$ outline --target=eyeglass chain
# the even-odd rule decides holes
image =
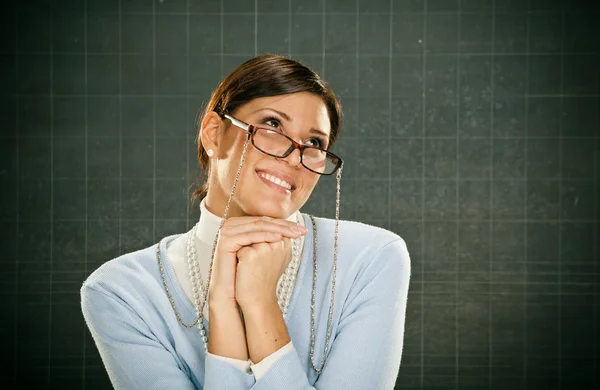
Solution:
[[[339,169],[336,176],[336,212],[334,242],[334,254],[332,276],[332,286],[325,348],[321,364],[317,367],[314,362],[315,327],[314,326],[317,267],[317,236],[316,223],[313,216],[309,214],[313,228],[313,275],[311,301],[311,316],[310,320],[311,328],[310,353],[311,365],[317,374],[321,374],[329,350],[329,346],[331,338],[337,265],[338,251],[339,223],[340,189],[341,172],[343,168],[343,164]],[[207,344],[208,339],[206,331],[203,321],[203,311],[207,301],[208,290],[211,279],[215,253],[219,235],[217,233],[214,239],[206,287],[199,289],[197,284],[194,292],[196,311],[196,320],[191,324],[186,324],[182,319],[177,309],[173,298],[166,281],[163,264],[161,260],[160,251],[162,240],[157,244],[156,251],[158,264],[164,288],[179,323],[186,328],[190,328],[197,324],[205,347],[205,351],[208,351]],[[240,164],[233,184],[232,189],[225,211],[218,228],[219,232],[225,221],[239,180],[242,167],[246,157],[247,147],[249,139],[245,139]],[[200,300],[196,300],[196,296],[201,292]]]

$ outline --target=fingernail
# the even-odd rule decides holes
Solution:
[[[296,234],[301,234],[301,230],[297,227],[292,227],[290,228],[293,233]]]

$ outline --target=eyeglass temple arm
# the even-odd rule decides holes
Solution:
[[[249,131],[249,124],[247,124],[241,121],[234,118],[227,114],[224,114],[224,117],[230,120],[234,125],[243,129],[247,131]]]

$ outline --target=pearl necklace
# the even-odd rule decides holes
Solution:
[[[283,277],[276,293],[279,307],[284,317],[287,315],[287,311],[291,298],[295,284],[300,262],[300,238],[292,239],[292,257],[284,272]]]
[[[201,302],[201,298],[205,288],[202,279],[199,267],[196,248],[194,244],[194,239],[199,223],[197,223],[188,234],[186,249],[186,259],[188,267],[188,273],[192,287],[192,291],[194,300],[194,306],[196,310],[196,322],[198,323],[203,341],[207,342],[206,332],[203,326],[199,320],[201,316],[200,310]],[[276,295],[279,307],[283,315],[286,316],[288,308],[294,288],[300,263],[300,238],[292,239],[292,257],[287,266],[278,285]]]

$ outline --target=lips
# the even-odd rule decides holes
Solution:
[[[264,173],[279,179],[286,182],[290,184],[292,188],[291,188],[290,192],[296,189],[296,184],[293,178],[288,175],[282,173],[274,170],[262,169],[258,169],[260,170],[256,170],[257,174]]]

